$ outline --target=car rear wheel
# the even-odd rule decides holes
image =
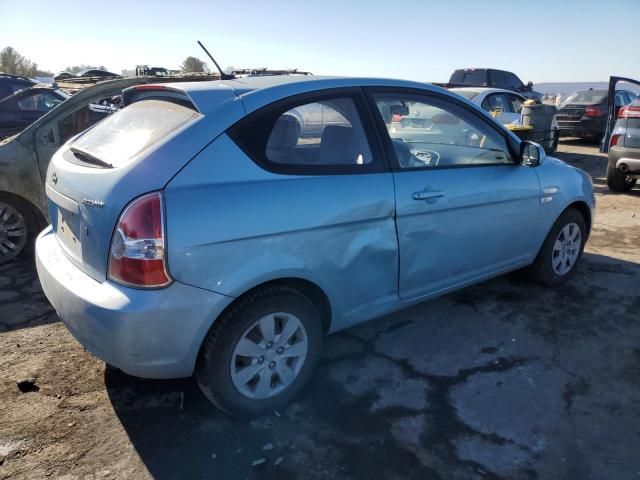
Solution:
[[[531,277],[539,283],[549,286],[557,286],[567,281],[574,272],[583,252],[587,233],[583,215],[576,209],[571,208],[563,212],[551,229],[534,263],[528,270]]]
[[[606,175],[607,184],[610,189],[617,192],[625,192],[631,190],[634,186],[637,180],[615,168],[608,165]]]
[[[29,250],[30,244],[35,234],[33,231],[33,224],[31,212],[21,204],[10,199],[0,198],[0,263],[5,263],[15,258],[23,252]]]
[[[304,387],[311,377],[320,355],[323,337],[320,314],[311,301],[300,292],[286,286],[272,285],[259,288],[242,298],[217,320],[204,341],[196,370],[196,379],[204,395],[224,412],[239,417],[249,417],[268,413],[289,403]]]

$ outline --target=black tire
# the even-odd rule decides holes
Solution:
[[[616,168],[609,165],[607,166],[606,175],[607,185],[610,190],[618,192],[625,192],[629,191],[633,188],[636,183],[637,179],[632,179],[626,175]]]
[[[304,294],[292,288],[282,285],[273,284],[258,288],[242,297],[217,319],[204,341],[196,367],[195,378],[204,395],[219,408],[232,416],[246,418],[269,413],[290,403],[309,381],[314,371],[321,354],[323,339],[322,321],[318,309]],[[276,312],[286,312],[295,315],[302,323],[306,331],[308,342],[308,352],[296,379],[284,390],[269,398],[259,399],[248,398],[237,389],[231,378],[231,365],[233,350],[245,331],[256,321],[264,316]]]
[[[18,258],[29,259],[33,257],[35,244],[35,240],[40,230],[41,225],[31,206],[26,202],[12,195],[0,193],[0,209],[4,204],[15,210],[19,216],[23,218],[26,229],[26,237],[23,245],[16,251],[9,251],[5,248],[0,248],[0,264],[6,263]],[[3,234],[0,232],[0,241],[2,241]]]
[[[554,224],[546,238],[534,262],[526,271],[534,281],[543,285],[552,287],[560,285],[566,282],[574,273],[578,264],[581,260],[587,236],[585,220],[581,212],[573,208],[569,208],[563,212]],[[577,259],[569,271],[562,275],[557,274],[554,270],[552,265],[554,245],[563,228],[570,223],[576,223],[580,229],[581,239],[581,243]]]

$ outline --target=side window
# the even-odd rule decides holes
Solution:
[[[508,94],[508,97],[512,112],[520,114],[522,109],[523,101],[520,97],[517,96],[512,94]]]
[[[515,89],[519,88],[523,86],[523,84],[514,73],[506,72],[504,73],[505,77],[505,81],[506,87],[504,88],[511,89]]]
[[[38,93],[25,97],[17,102],[18,109],[22,111],[47,112],[63,101],[55,96],[47,92]]]
[[[490,71],[491,79],[491,86],[495,87],[496,88],[504,88],[505,82],[504,73],[500,71],[498,71],[492,70],[494,71]]]
[[[116,108],[96,103],[84,106],[74,111],[57,122],[57,126],[60,144],[65,142],[72,137],[87,129],[116,111]]]
[[[505,164],[513,164],[505,138],[497,131],[476,115],[449,101],[412,94],[382,94],[374,94],[374,99],[389,134],[400,168],[406,169]]]
[[[622,92],[617,92],[615,96],[615,106],[623,106],[625,105],[625,101]]]
[[[316,99],[312,101],[304,101],[266,110],[236,124],[229,132],[232,138],[256,161],[263,164],[266,168],[287,173],[342,172],[371,171],[374,159],[360,115],[354,99],[349,96]]]
[[[506,112],[510,112],[510,107],[504,94],[492,94],[487,96],[481,105],[483,109],[489,112],[496,112],[501,113]]]

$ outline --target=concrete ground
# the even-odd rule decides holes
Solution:
[[[109,368],[84,351],[61,324],[43,296],[29,262],[0,266],[0,478],[179,478],[438,479],[500,478],[519,479],[640,479],[640,189],[620,195],[609,193],[603,179],[605,160],[594,146],[567,140],[561,144],[559,157],[588,171],[594,178],[598,203],[594,229],[578,272],[568,284],[555,290],[536,286],[514,275],[495,279],[329,337],[324,358],[309,388],[290,407],[253,421],[232,420],[209,405],[192,380],[154,381],[136,379]]]

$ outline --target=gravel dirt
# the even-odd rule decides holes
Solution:
[[[0,267],[0,479],[194,478],[423,479],[515,478],[638,479],[640,470],[640,188],[626,194],[611,194],[603,178],[606,160],[593,145],[568,140],[561,143],[558,157],[591,173],[598,201],[594,227],[583,261],[572,281],[558,289],[545,289],[513,275],[498,278],[328,337],[325,356],[313,381],[297,401],[282,411],[251,421],[232,420],[208,404],[192,380],[158,381],[136,379],[110,368],[83,350],[59,321],[41,292],[31,262],[16,262]]]

